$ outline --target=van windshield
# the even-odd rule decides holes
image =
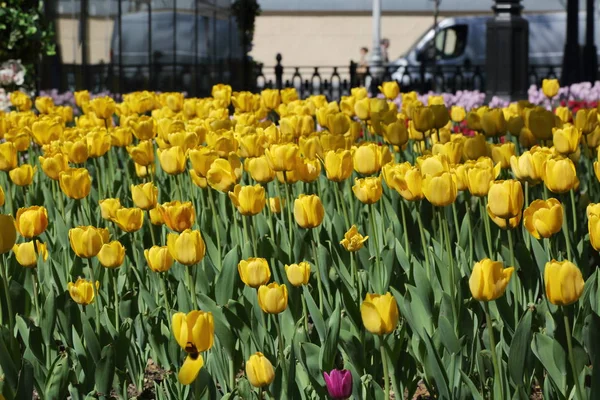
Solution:
[[[399,56],[400,58],[403,57],[407,57],[412,51],[416,50],[419,45],[424,39],[427,34],[434,29],[434,25],[432,24],[429,28],[425,30],[423,34],[414,42],[408,50]]]

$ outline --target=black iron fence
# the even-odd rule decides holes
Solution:
[[[403,92],[414,91],[424,93],[429,91],[442,92],[455,92],[461,90],[473,90],[486,91],[485,65],[474,65],[470,64],[456,65],[436,65],[404,66],[391,64],[384,66],[382,78],[375,79],[369,67],[363,74],[357,72],[358,65],[352,61],[346,66],[327,66],[311,67],[307,66],[291,67],[282,65],[282,57],[278,53],[275,66],[258,65],[256,75],[256,89],[295,87],[303,98],[311,95],[324,94],[330,99],[338,99],[342,96],[349,94],[351,88],[359,86],[366,86],[371,93],[378,93],[378,86],[381,81],[397,80]],[[541,85],[542,80],[546,78],[560,78],[561,66],[547,65],[531,65],[529,69],[529,78],[530,84]]]

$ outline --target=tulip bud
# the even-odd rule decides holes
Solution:
[[[582,134],[581,130],[570,124],[565,126],[561,129],[553,128],[553,139],[554,147],[559,154],[568,155],[574,153],[578,150],[580,141]]]
[[[147,166],[153,163],[155,159],[153,142],[150,140],[145,141],[141,141],[137,146],[128,146],[127,151],[136,164],[143,166]]]
[[[326,170],[327,178],[332,181],[337,182],[343,181],[351,176],[353,167],[353,158],[352,153],[348,150],[340,150],[334,151],[328,151],[325,156],[324,166]]]
[[[560,261],[553,260],[545,264],[544,276],[546,295],[550,303],[560,306],[566,306],[576,302],[582,295],[584,288],[584,282],[582,274],[578,267],[568,260]]]
[[[214,341],[214,321],[212,313],[194,310],[187,314],[183,313],[177,313],[172,316],[172,326],[173,334],[178,343],[188,354],[184,363],[178,374],[178,379],[181,384],[188,385],[194,381],[204,364],[203,358],[200,353],[211,348]]]
[[[89,195],[91,188],[91,180],[88,169],[82,168],[71,168],[59,174],[59,181],[60,187],[64,194],[73,199],[79,200]]]
[[[381,335],[388,334],[394,331],[398,323],[399,317],[398,307],[395,298],[388,292],[384,295],[367,293],[365,299],[362,303],[360,308],[363,324],[367,330],[373,334]]]
[[[302,194],[294,201],[294,216],[297,223],[300,227],[307,229],[314,228],[320,225],[323,220],[325,212],[321,199],[316,195],[308,195]]]
[[[600,251],[600,215],[595,213],[591,214],[588,213],[588,230],[589,234],[590,242],[592,246],[595,250]]]
[[[423,180],[423,192],[428,201],[435,206],[442,207],[452,204],[456,199],[458,192],[456,181],[456,177],[452,174],[448,172],[444,172],[439,176],[426,175]]]
[[[564,193],[574,188],[578,185],[579,181],[577,177],[575,165],[574,165],[573,161],[568,158],[558,158],[560,159],[549,158],[544,165],[543,180],[548,189],[554,193]]]
[[[536,107],[525,110],[525,125],[530,130],[534,137],[540,140],[550,140],[552,137],[552,130],[555,126],[555,117],[553,113],[541,107]]]
[[[493,261],[487,258],[476,263],[473,268],[469,281],[469,285],[473,298],[480,301],[492,301],[502,296],[510,280],[511,276],[514,271],[514,267],[503,268],[503,263],[498,261]]]
[[[462,122],[466,117],[466,113],[465,109],[461,106],[451,106],[450,116],[453,122],[458,123]]]
[[[52,156],[46,157],[40,156],[39,159],[40,164],[43,171],[50,179],[55,180],[59,180],[59,176],[61,172],[65,171],[69,168],[68,161],[68,157],[61,153],[59,153]]]
[[[79,278],[75,283],[71,282],[68,282],[68,291],[71,297],[75,302],[84,306],[88,305],[94,302],[95,297],[95,293],[94,286],[92,282]],[[96,280],[95,285],[97,291],[100,283]]]
[[[270,385],[274,378],[274,369],[271,362],[261,353],[257,352],[251,356],[246,363],[245,371],[247,378],[251,385],[258,388]]]
[[[115,216],[111,220],[122,230],[129,233],[137,231],[142,227],[144,219],[144,214],[142,210],[138,208],[120,208],[115,212]]]
[[[464,142],[463,150],[465,159],[470,160],[476,160],[481,157],[488,155],[488,151],[487,142],[485,136],[481,134],[476,134],[475,136],[467,138]]]
[[[350,252],[354,252],[359,250],[363,247],[364,243],[368,238],[368,236],[364,236],[359,233],[356,225],[352,225],[352,227],[345,233],[344,238],[340,243],[346,250]]]
[[[111,118],[114,113],[116,109],[116,105],[115,101],[111,98],[107,96],[103,97],[99,97],[92,100],[88,103],[91,110],[95,113],[97,117],[105,120]]]
[[[466,170],[467,186],[472,196],[482,197],[488,194],[492,182],[496,179],[500,172],[500,164],[495,164],[497,165],[493,168],[488,167],[490,166],[478,165],[477,164],[473,167]]]
[[[48,257],[48,253],[46,244],[36,240],[36,241],[27,242],[22,244],[15,244],[12,249],[18,263],[22,266],[26,268],[31,268],[37,266],[38,260],[40,258],[44,261],[46,261]]]
[[[347,370],[341,370],[335,369],[328,373],[323,371],[323,376],[325,381],[329,396],[334,400],[344,400],[349,398],[352,394],[352,374]]]
[[[353,155],[354,167],[357,172],[364,175],[370,175],[379,171],[383,165],[391,161],[392,158],[388,146],[380,146],[374,143],[367,143],[356,148]]]
[[[559,83],[557,79],[543,79],[542,84],[542,90],[545,96],[549,98],[552,98],[557,95],[560,87]]]
[[[11,180],[15,185],[22,186],[27,186],[31,184],[33,180],[36,170],[37,172],[37,167],[33,167],[28,164],[24,164],[20,166],[13,169],[9,171],[9,175]]]
[[[0,255],[9,252],[13,247],[16,241],[16,234],[15,221],[11,215],[4,215],[0,214]]]
[[[80,227],[69,229],[69,239],[71,247],[77,256],[83,258],[90,258],[96,256],[101,249],[104,243],[108,243],[109,239],[109,231],[104,228],[98,228],[91,226],[80,226]]]
[[[187,229],[180,234],[169,233],[167,236],[167,246],[172,257],[179,262],[184,265],[190,266],[199,263],[204,258],[206,249],[200,231]]]
[[[491,150],[491,157],[494,163],[499,163],[502,169],[506,169],[510,167],[510,161],[511,157],[515,155],[515,144],[511,142],[507,142],[502,144],[494,144],[490,146]]]
[[[155,208],[157,204],[158,196],[158,189],[153,183],[149,182],[144,184],[136,185],[131,185],[131,194],[134,204],[139,208],[143,210],[149,210]]]
[[[241,279],[248,287],[257,288],[268,283],[270,279],[271,274],[267,260],[263,258],[253,258],[255,257],[245,260],[241,260],[238,264],[238,271]]]
[[[557,107],[554,111],[556,115],[560,118],[563,123],[567,123],[571,122],[572,118],[571,110],[567,107]]]
[[[244,162],[244,166],[245,170],[249,173],[252,178],[259,183],[267,183],[271,181],[275,178],[275,171],[271,167],[265,155],[253,158],[246,158]]]
[[[102,218],[108,220],[112,220],[116,215],[116,211],[121,208],[121,204],[119,198],[110,198],[104,199],[99,201],[99,205],[101,210],[101,214]]]
[[[563,208],[561,203],[557,199],[551,198],[547,200],[534,200],[525,210],[523,214],[524,220],[524,226],[535,239],[548,238],[561,230],[563,222]]]
[[[16,216],[16,228],[20,235],[26,238],[32,238],[41,235],[46,229],[48,225],[48,215],[45,207],[34,206],[18,209]]]
[[[270,314],[278,314],[282,312],[287,308],[288,298],[288,292],[285,284],[280,285],[274,282],[268,285],[263,285],[258,288],[258,303],[263,312]]]
[[[308,284],[310,278],[311,268],[310,264],[307,262],[301,262],[297,264],[285,265],[285,270],[288,281],[294,286],[298,287],[304,285]]]
[[[5,142],[0,144],[0,170],[7,172],[17,167],[17,150],[15,146],[12,142]]]
[[[173,264],[174,260],[168,250],[167,246],[154,246],[149,249],[144,250],[144,255],[148,265],[151,270],[155,272],[165,272],[169,270]]]
[[[412,110],[411,118],[415,129],[420,132],[426,132],[434,128],[436,125],[435,115],[433,111],[430,107],[425,107],[417,107]]]

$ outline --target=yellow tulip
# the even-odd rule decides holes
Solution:
[[[158,155],[159,161],[162,168],[167,174],[174,175],[179,174],[185,171],[186,165],[186,157],[185,153],[181,147],[177,146],[174,146],[170,148],[165,150],[158,149]]]
[[[247,360],[245,368],[246,376],[251,385],[259,388],[270,385],[273,382],[275,374],[272,364],[262,353],[258,352],[254,354]]]
[[[37,206],[30,206],[32,207],[20,208],[16,214],[16,228],[20,235],[26,238],[33,238],[38,236],[44,232],[48,225],[48,215],[45,207]]]
[[[324,165],[328,179],[335,182],[341,182],[350,177],[353,171],[353,157],[351,151],[341,149],[334,151],[328,151],[325,155]]]
[[[503,263],[498,261],[493,261],[487,258],[476,263],[473,268],[469,281],[469,285],[473,298],[480,301],[490,301],[495,300],[503,295],[514,271],[514,267],[503,268]]]
[[[216,159],[211,165],[207,173],[207,180],[209,185],[214,189],[223,192],[228,192],[239,180],[241,176],[241,169],[234,165],[230,161],[223,159]],[[237,170],[240,170],[239,176]]]
[[[510,160],[512,171],[516,178],[522,181],[526,181],[531,184],[535,184],[541,182],[543,178],[545,162],[550,158],[551,153],[548,149],[542,148],[536,146],[529,151],[524,152],[520,157],[512,156]]]
[[[219,158],[217,152],[210,148],[206,147],[200,147],[200,148],[189,150],[189,157],[193,168],[196,173],[205,178],[212,163]]]
[[[83,139],[87,146],[88,152],[89,157],[93,158],[97,158],[102,156],[107,153],[111,146],[111,140],[110,136],[107,132],[103,130],[93,131],[87,134],[84,139]]]
[[[547,188],[554,193],[564,193],[574,188],[578,185],[578,180],[574,163],[568,158],[557,158],[559,159],[549,158],[546,162],[544,166],[543,180]]]
[[[488,148],[486,139],[484,135],[480,134],[476,134],[475,136],[467,138],[464,142],[463,151],[465,160],[476,160],[481,157],[488,156]]]
[[[15,128],[10,130],[4,135],[4,139],[8,142],[12,142],[15,146],[17,152],[23,152],[27,150],[30,146],[31,142],[31,130],[27,127],[22,128]]]
[[[534,137],[540,140],[550,140],[552,137],[552,128],[554,128],[556,123],[554,114],[542,107],[537,107],[533,108],[530,108],[525,111],[525,126],[530,130]]]
[[[572,118],[571,110],[567,107],[556,107],[555,111],[554,109],[555,114],[559,117],[562,122],[565,123],[571,122]]]
[[[285,205],[285,198],[276,197],[272,197],[270,198],[269,199],[269,208],[271,212],[276,214],[281,213]]]
[[[17,167],[17,149],[14,144],[15,143],[9,142],[0,143],[0,171],[9,171]]]
[[[522,210],[524,201],[522,186],[520,182],[516,180],[505,180],[503,181],[495,181],[490,187],[488,194],[488,205],[492,213],[499,218],[508,219],[513,218],[520,214]]]
[[[500,164],[498,163],[493,169],[488,166],[480,165],[476,165],[466,171],[466,181],[469,191],[473,196],[482,197],[488,194],[492,182],[496,179],[500,172]]]
[[[4,191],[1,186],[0,189],[0,207],[2,207],[5,203],[5,195]]]
[[[147,166],[153,163],[155,158],[154,147],[153,142],[149,140],[145,141],[142,141],[135,146],[129,146],[126,148],[128,153],[135,163],[143,166]]]
[[[432,151],[433,155],[443,155],[446,159],[449,164],[459,164],[462,158],[463,154],[464,141],[459,141],[455,140],[444,143],[437,143],[433,145]]]
[[[135,185],[131,185],[131,195],[135,206],[143,210],[149,210],[156,207],[158,198],[158,189],[153,183],[149,182],[144,184]]]
[[[50,179],[58,181],[60,173],[67,170],[69,168],[68,161],[68,157],[62,153],[58,153],[49,157],[39,156],[39,160],[41,167],[43,171]]]
[[[592,246],[595,250],[600,251],[600,215],[595,213],[591,214],[588,214],[588,229],[590,242]]]
[[[233,135],[229,134],[223,134],[209,133],[206,138],[208,146],[212,148],[220,157],[226,157],[229,153],[237,151],[239,147],[239,143]]]
[[[555,97],[558,93],[560,87],[559,83],[557,79],[543,79],[542,84],[542,90],[545,96],[549,98],[551,98]]]
[[[27,242],[22,244],[15,244],[12,249],[18,263],[22,266],[26,268],[31,268],[37,266],[38,260],[40,258],[44,261],[46,261],[48,257],[48,253],[46,244],[36,240],[36,241]]]
[[[381,181],[381,177],[370,177],[361,179],[355,178],[355,184],[352,188],[353,191],[358,200],[365,204],[373,204],[377,202],[382,196],[383,192]]]
[[[211,94],[215,99],[218,99],[224,101],[225,105],[229,105],[231,98],[232,93],[232,89],[230,85],[222,84],[217,84],[212,87]]]
[[[367,239],[368,241],[368,236],[364,236],[359,233],[356,225],[352,225],[352,227],[345,233],[344,238],[340,243],[346,250],[350,252],[354,252],[360,250],[363,246]]]
[[[398,306],[394,297],[388,292],[383,295],[367,293],[365,298],[360,307],[361,315],[363,324],[367,330],[373,334],[380,335],[388,334],[393,332],[398,324],[399,316]]]
[[[308,195],[302,194],[294,201],[294,216],[297,223],[300,227],[307,229],[314,228],[320,225],[323,220],[325,212],[321,199],[316,195]]]
[[[184,385],[189,385],[195,380],[200,370],[204,364],[203,359],[200,353],[210,349],[214,342],[214,319],[212,313],[194,310],[187,314],[179,312],[174,314],[172,318],[172,328],[173,334],[177,342],[188,354],[185,361],[179,372],[178,377],[179,382]]]
[[[178,232],[182,232],[191,228],[194,224],[196,215],[194,207],[191,202],[172,201],[172,202],[163,203],[162,205],[157,205],[157,208],[161,215],[162,219],[169,229]]]
[[[112,220],[116,215],[116,213],[121,207],[120,199],[116,198],[110,198],[104,199],[99,201],[99,205],[101,210],[101,214],[102,218],[108,220]]]
[[[434,117],[434,128],[439,130],[448,124],[450,118],[448,110],[444,104],[429,104],[429,107],[433,113]]]
[[[94,302],[95,294],[94,286],[91,282],[81,278],[79,278],[75,283],[72,282],[68,282],[68,291],[72,299],[77,303],[85,306],[90,304]],[[99,282],[95,281],[96,291],[99,287]]]
[[[551,198],[547,200],[534,200],[525,210],[523,214],[524,224],[529,233],[537,239],[548,238],[561,230],[563,222],[563,208],[561,203],[557,199]]]
[[[88,103],[90,100],[90,95],[89,91],[85,90],[81,90],[83,91],[76,91],[74,92],[74,96],[75,102],[78,107],[82,108],[84,104]]]
[[[246,158],[244,161],[244,166],[245,170],[249,173],[252,178],[259,183],[267,183],[272,181],[275,177],[275,171],[271,167],[265,155],[252,158]]]
[[[517,115],[515,116],[511,116],[511,117],[507,119],[507,128],[508,132],[515,136],[519,136],[521,134],[522,130],[524,127],[524,121],[522,116],[521,115]],[[531,136],[533,137],[532,133]]]
[[[278,108],[281,103],[281,98],[279,92],[279,90],[275,89],[266,89],[261,92],[261,104],[268,110],[273,110]]]
[[[582,274],[578,267],[569,260],[559,261],[553,260],[545,264],[544,276],[546,295],[550,303],[560,306],[566,306],[576,302],[581,296],[584,289],[584,282]]]
[[[298,287],[304,285],[308,284],[310,278],[311,268],[310,264],[304,261],[297,264],[285,265],[285,270],[288,281],[294,286]]]
[[[379,171],[383,165],[391,161],[392,158],[388,146],[380,146],[375,143],[366,143],[354,149],[353,158],[354,169],[359,173],[365,175],[370,175]]]
[[[87,143],[83,140],[80,139],[75,141],[67,141],[63,143],[63,151],[67,156],[70,162],[77,164],[83,164],[88,160],[89,156],[89,151]]]
[[[151,117],[146,116],[142,116],[136,119],[128,119],[128,126],[131,127],[136,138],[141,141],[149,140],[153,139],[156,135],[157,131],[156,121]]]
[[[91,190],[91,180],[88,169],[83,168],[71,168],[59,174],[59,181],[60,187],[64,194],[73,199],[77,199],[77,200],[87,197]]]
[[[115,102],[111,97],[106,96],[104,97],[99,97],[89,101],[89,106],[91,110],[95,113],[97,117],[105,120],[111,118],[115,112],[116,108]]]
[[[399,96],[400,90],[398,83],[395,81],[389,81],[387,82],[383,82],[381,86],[378,87],[380,91],[387,99],[392,100]]]
[[[164,224],[164,220],[158,208],[154,208],[154,209],[149,210],[149,214],[152,225],[155,225],[160,226]]]
[[[44,145],[49,144],[53,141],[59,140],[62,134],[63,130],[63,126],[59,118],[45,117],[44,118],[40,118],[32,124],[31,128],[31,132],[34,140],[38,145]]]
[[[204,258],[206,249],[200,231],[187,229],[180,234],[170,233],[167,236],[167,244],[169,252],[174,259],[184,265],[190,266],[199,263]]]
[[[144,214],[142,210],[138,208],[120,208],[115,212],[115,216],[111,220],[122,230],[129,233],[137,231],[143,226]]]
[[[408,131],[406,126],[404,120],[399,120],[389,124],[384,127],[383,133],[383,137],[386,143],[401,147],[405,145],[408,141]]]
[[[306,137],[300,137],[299,142],[299,149],[302,156],[309,159],[322,158],[324,153],[322,145],[320,139],[321,135],[315,135],[317,134]]]
[[[233,191],[228,193],[231,200],[234,205],[242,215],[247,216],[255,215],[261,212],[266,203],[265,190],[261,185],[249,186],[244,186],[236,185]]]
[[[32,106],[32,102],[29,96],[21,91],[13,91],[10,95],[10,100],[13,105],[20,111],[26,111],[30,110]]]
[[[458,192],[456,177],[452,174],[448,172],[444,172],[439,176],[435,177],[431,175],[426,175],[423,180],[422,187],[423,193],[429,202],[435,206],[442,207],[452,204],[456,199]]]
[[[118,241],[112,241],[104,244],[97,255],[97,257],[101,265],[106,268],[116,268],[122,265],[125,255],[125,249],[122,244]]]
[[[11,215],[6,215],[0,214],[0,254],[4,254],[10,251],[13,247],[16,241],[16,236],[17,232],[15,226],[15,221]]]
[[[420,169],[423,175],[427,175],[438,176],[445,172],[447,172],[450,170],[447,157],[441,153],[437,155],[429,155],[421,156],[417,158],[416,163]]]
[[[246,260],[241,260],[238,264],[238,272],[242,281],[248,286],[253,288],[257,288],[268,283],[270,279],[271,274],[267,260],[263,258],[255,258],[253,257]]]
[[[111,142],[111,146],[116,147],[125,147],[130,146],[133,140],[133,135],[131,129],[126,127],[120,127],[113,129],[110,133]]]
[[[22,186],[27,186],[31,184],[33,180],[36,170],[37,172],[37,167],[33,167],[28,164],[24,164],[20,166],[13,169],[9,171],[9,175],[11,180],[15,185]]]
[[[77,256],[83,258],[90,258],[96,256],[101,249],[104,243],[108,243],[109,239],[109,233],[108,229],[102,228],[98,228],[91,226],[78,226],[80,227],[73,228],[69,230],[69,239],[71,247]]]
[[[155,272],[165,272],[169,270],[173,264],[174,260],[168,250],[168,246],[158,246],[154,245],[149,249],[144,250],[144,255],[148,265],[151,270]]]
[[[570,124],[565,126],[561,129],[553,128],[553,139],[554,147],[559,154],[568,155],[574,153],[578,150],[580,141],[582,134],[581,130]]]
[[[494,163],[500,163],[501,168],[504,169],[510,168],[511,165],[510,162],[511,157],[515,156],[515,144],[511,142],[507,142],[502,144],[496,144],[490,145],[491,151],[491,157]]]
[[[598,126],[597,110],[595,108],[589,109],[582,108],[577,111],[575,118],[575,126],[582,131],[583,134],[586,135],[592,133]]]
[[[294,169],[297,158],[299,154],[299,149],[297,145],[289,143],[285,143],[283,144],[275,144],[265,150],[265,154],[272,169],[276,171],[289,171]]]
[[[287,308],[288,298],[288,292],[285,284],[280,285],[274,282],[268,285],[263,285],[258,288],[258,303],[263,312],[270,314],[278,314],[282,312]]]
[[[465,109],[461,106],[452,106],[451,108],[450,115],[453,122],[459,123],[463,121],[466,117],[466,113]]]

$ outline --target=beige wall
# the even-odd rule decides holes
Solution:
[[[96,64],[101,62],[108,63],[110,56],[110,40],[112,35],[113,21],[108,19],[89,19],[89,63]],[[62,61],[65,63],[81,63],[81,47],[79,44],[79,22],[77,19],[61,18],[58,21],[58,33],[62,54]]]
[[[358,16],[309,15],[293,16],[266,15],[257,17],[254,40],[254,46],[251,54],[253,58],[267,66],[276,65],[275,56],[278,52],[282,54],[284,66],[348,66],[351,59],[356,61],[360,58],[359,51],[360,47],[372,48],[372,19],[370,15]],[[382,17],[382,36],[390,39],[389,57],[394,60],[410,47],[433,23],[432,16],[409,16],[391,15]]]

